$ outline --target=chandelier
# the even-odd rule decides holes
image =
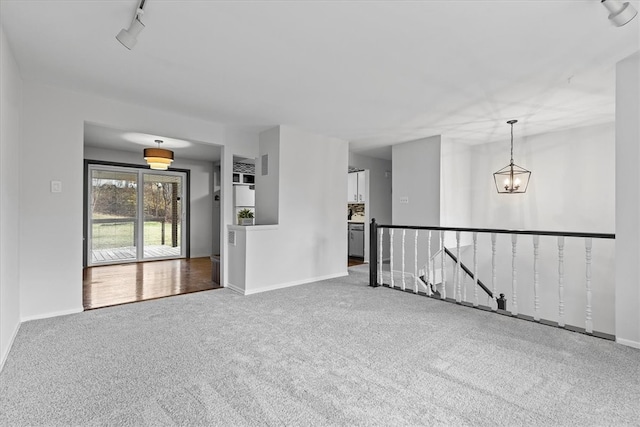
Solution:
[[[525,193],[528,187],[531,172],[515,164],[513,160],[513,124],[517,123],[517,120],[510,120],[507,122],[511,127],[511,155],[510,164],[504,167],[493,174],[496,187],[498,193],[510,194],[519,193]]]

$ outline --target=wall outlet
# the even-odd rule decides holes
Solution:
[[[401,196],[399,200],[400,204],[408,204],[409,202],[409,198],[406,196],[402,197]]]
[[[60,181],[51,181],[50,184],[51,192],[54,193],[61,193],[62,191],[62,182]]]

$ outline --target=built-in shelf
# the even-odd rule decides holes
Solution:
[[[255,175],[253,174],[241,173],[233,173],[233,184],[248,184],[252,185],[255,184]]]

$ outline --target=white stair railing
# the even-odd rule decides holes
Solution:
[[[382,226],[375,224],[375,234],[377,241],[372,243],[371,248],[375,248],[375,273],[371,280],[374,285],[385,284],[382,267],[383,251],[386,247],[383,229],[389,229],[389,287],[396,287],[397,275],[401,275],[400,289],[429,296],[433,295],[432,289],[438,289],[440,299],[480,307],[478,288],[483,288],[488,294],[487,307],[494,311],[498,308],[503,308],[513,316],[546,323],[554,322],[557,326],[602,335],[600,327],[594,333],[594,321],[600,325],[613,316],[600,314],[603,292],[608,287],[599,285],[602,280],[611,281],[613,261],[607,264],[607,259],[613,259],[614,244],[606,248],[604,264],[599,263],[594,277],[594,241],[602,242],[616,238],[613,234],[455,228],[449,227]],[[542,253],[541,238],[551,236],[556,238],[555,275],[549,262],[554,258],[553,254]],[[498,245],[507,241],[497,238],[503,234],[510,235],[510,269],[505,272],[507,258]],[[582,279],[575,277],[577,263],[575,243],[583,241],[582,264]],[[446,234],[455,231],[455,256],[445,248]],[[448,279],[446,258],[452,258],[452,280],[448,288],[453,294],[453,300],[447,298]],[[521,235],[532,235],[532,246],[517,247]],[[491,277],[491,290],[483,285],[480,279],[483,274]],[[463,236],[468,233],[465,245],[472,249],[463,261]],[[499,295],[500,288],[509,278],[511,283],[509,291]],[[432,245],[433,231],[437,231],[436,240],[438,249],[434,253]],[[393,243],[396,229],[401,229],[401,241]],[[413,230],[413,243],[407,242],[407,230]],[[605,325],[604,334],[611,334],[613,327]],[[582,321],[575,321],[581,309],[583,314]],[[413,278],[413,287],[406,282],[408,276]],[[509,302],[505,308],[503,294],[508,296]],[[400,264],[400,271],[395,271],[396,259]],[[553,315],[554,301],[557,305],[557,309]],[[469,281],[474,289],[469,293]],[[553,275],[556,283],[554,292]]]

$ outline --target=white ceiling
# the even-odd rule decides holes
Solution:
[[[157,147],[156,141],[161,140],[161,148],[173,150],[175,159],[184,159],[203,160],[215,162],[221,159],[221,151],[220,146],[194,141],[171,138],[160,135],[154,135],[146,133],[135,132],[107,127],[93,123],[85,122],[84,131],[84,142],[86,146],[118,150],[138,153],[138,157],[142,158],[142,153],[145,148]]]
[[[114,39],[119,29],[128,26],[138,1],[115,1],[28,1],[0,0],[1,20],[24,79],[49,83],[228,124],[264,128],[281,124],[348,140],[352,151],[389,158],[388,145],[437,134],[465,143],[481,143],[509,138],[508,119],[519,119],[516,135],[528,135],[614,120],[614,63],[640,49],[639,17],[620,29],[611,25],[599,0],[536,1],[188,1],[147,0],[142,20],[146,25],[135,48],[130,52]],[[638,9],[638,0],[630,2]]]

